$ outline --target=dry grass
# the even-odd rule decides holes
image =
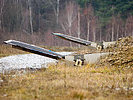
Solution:
[[[11,48],[13,47],[9,45],[0,45],[0,58],[3,57],[11,55],[20,54],[26,54],[29,53],[15,48]],[[63,47],[55,47],[41,46],[47,49],[49,49],[55,51],[59,51],[57,52],[62,51],[74,51],[75,50],[76,52],[77,48]]]
[[[76,67],[70,66],[70,64],[66,65],[68,64],[61,62],[57,64],[59,65],[49,65],[51,66],[47,69],[43,69],[34,71],[23,71],[13,71],[9,73],[1,74],[0,75],[0,100],[133,100],[133,69],[131,68],[106,67],[102,66],[103,67],[96,67],[99,65],[87,65],[80,67]],[[14,49],[9,46],[2,45],[1,47],[0,45],[0,57],[1,57],[14,54],[21,54],[26,52]],[[71,48],[60,48],[61,50],[68,49],[69,52],[69,49]],[[51,48],[51,50],[54,49],[56,50],[59,49],[58,47],[56,48]]]
[[[1,78],[5,81],[1,83],[0,92],[0,100],[51,100],[132,100],[133,98],[133,76],[132,69],[126,69],[120,70],[122,69],[109,68],[105,67],[97,68],[96,69],[94,65],[89,65],[81,67],[76,67],[68,66],[64,63],[60,63],[56,66],[52,64],[48,69],[32,72],[31,71],[26,73],[27,74],[12,74],[2,75]]]
[[[16,54],[23,54],[27,52],[24,52],[24,51],[13,48],[11,47],[13,46],[5,45],[0,45],[0,57],[3,57]]]
[[[11,48],[13,47],[9,45],[0,45],[0,57],[3,57],[16,54],[22,54],[29,53],[15,48]],[[86,51],[91,49],[86,48],[88,47],[82,46],[83,47],[79,49],[78,47],[66,47],[52,46],[53,47],[47,46],[40,46],[40,47],[51,50],[56,52],[67,51],[65,52],[69,52],[78,51],[76,52],[82,51]]]

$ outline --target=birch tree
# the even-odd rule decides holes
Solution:
[[[93,37],[93,41],[96,42],[96,35],[97,23],[97,19],[94,17],[93,16],[92,23],[92,31]]]
[[[86,12],[87,22],[87,40],[89,40],[90,36],[90,31],[91,29],[90,28],[92,20],[94,15],[93,12],[94,12],[91,4],[90,3],[88,8],[86,8]],[[94,32],[94,29],[93,30]]]
[[[126,21],[125,28],[125,36],[133,36],[133,15],[131,16],[129,16]]]
[[[30,24],[31,34],[33,34],[33,26],[32,19],[33,21],[32,12],[31,0],[28,0],[29,10],[29,16]]]
[[[114,41],[115,27],[115,21],[116,21],[114,16],[112,16],[111,25],[112,25],[111,28],[111,41]]]
[[[68,33],[71,37],[72,33],[72,30],[74,22],[77,20],[77,14],[78,16],[77,11],[78,13],[77,8],[75,2],[69,1],[71,2],[68,2],[65,8],[65,11],[62,12],[60,19],[60,23],[62,27],[62,30],[63,28],[64,32],[68,32]],[[70,45],[72,48],[72,44],[70,41]]]
[[[56,17],[56,22],[58,26],[59,21],[59,17],[60,9],[60,0],[49,0],[49,2],[51,5],[54,11],[54,13]]]
[[[77,29],[78,27],[77,31],[78,29],[77,35],[78,33],[78,38],[80,38],[80,7],[78,5],[78,20],[77,18],[78,22],[77,26],[78,24]],[[80,43],[78,46],[80,47]]]
[[[122,20],[119,14],[116,18],[116,40],[120,39],[118,38],[123,34],[123,30],[125,28],[123,27],[124,25]]]

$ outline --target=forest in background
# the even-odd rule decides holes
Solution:
[[[118,39],[119,38],[127,36],[133,36],[133,0],[0,0],[0,43],[3,43],[3,41],[9,39],[13,39],[39,45],[58,46],[77,46],[75,45],[70,43],[70,42],[59,39],[54,36],[51,35],[52,32],[59,32],[91,41],[99,42],[97,41],[114,41]]]

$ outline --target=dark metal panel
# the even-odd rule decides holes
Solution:
[[[30,52],[44,56],[45,56],[55,59],[60,59],[64,58],[62,59],[66,58],[62,55],[58,54],[57,53],[43,48],[33,45],[18,41],[14,40],[10,40],[6,41],[3,41],[7,44],[13,45],[12,46],[20,49],[26,51]]]
[[[91,42],[86,40],[75,37],[66,35],[65,34],[57,33],[51,33],[54,35],[67,40],[77,43],[88,46],[89,45],[91,45]]]

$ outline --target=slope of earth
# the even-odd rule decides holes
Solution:
[[[121,67],[132,68],[133,66],[133,37],[124,37],[126,38],[119,39],[114,46],[111,47],[107,49],[108,51],[112,52],[110,55],[105,58],[101,59],[101,66],[110,66]]]

